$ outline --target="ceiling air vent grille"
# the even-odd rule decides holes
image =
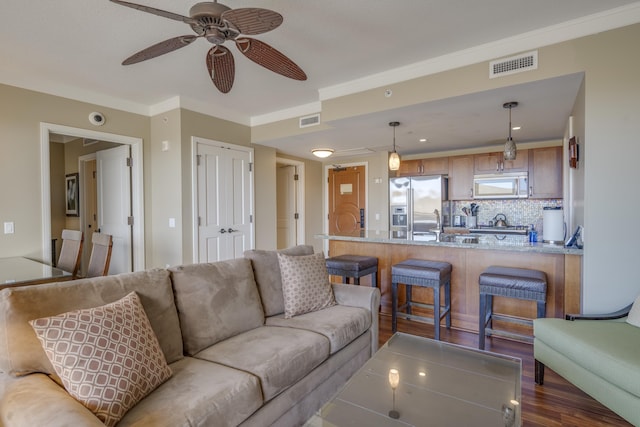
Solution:
[[[533,70],[538,68],[538,58],[537,51],[533,51],[511,57],[495,60],[490,62],[489,77],[494,78],[526,71]]]
[[[299,127],[302,128],[313,126],[320,124],[320,113],[312,115],[299,118]]]

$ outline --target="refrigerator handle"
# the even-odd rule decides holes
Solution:
[[[409,188],[407,194],[407,201],[408,205],[407,210],[408,210],[407,215],[407,235],[409,239],[413,232],[413,228],[414,214],[413,210],[414,198],[414,193],[413,188]]]

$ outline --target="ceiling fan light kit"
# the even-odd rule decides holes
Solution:
[[[504,147],[504,152],[503,157],[505,161],[511,160],[515,160],[517,155],[517,148],[515,143],[512,138],[511,131],[512,131],[511,116],[511,112],[512,108],[518,107],[518,102],[513,101],[509,102],[503,104],[503,108],[509,108],[509,135]]]
[[[282,15],[271,10],[259,8],[246,8],[232,9],[225,5],[217,3],[217,0],[197,3],[189,11],[189,17],[143,5],[119,0],[110,0],[117,4],[188,24],[196,34],[179,36],[155,44],[132,55],[123,61],[122,65],[130,65],[160,56],[188,45],[200,38],[204,38],[214,45],[206,54],[206,65],[212,82],[221,93],[228,93],[233,86],[235,75],[235,63],[232,53],[222,44],[228,40],[232,40],[242,54],[255,63],[283,76],[303,82],[307,77],[303,70],[285,55],[264,42],[245,36],[261,34],[277,28],[283,21]]]
[[[396,151],[396,147],[395,128],[401,123],[394,121],[388,124],[393,128],[393,150],[389,157],[388,163],[389,165],[389,170],[395,171],[399,169],[400,165],[400,157]]]
[[[329,148],[318,148],[316,149],[312,149],[312,154],[317,157],[320,158],[326,158],[330,156],[334,153],[334,150]]]

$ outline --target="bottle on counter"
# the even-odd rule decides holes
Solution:
[[[537,242],[537,232],[535,229],[534,223],[530,225],[529,236],[529,242],[533,243],[536,242]]]

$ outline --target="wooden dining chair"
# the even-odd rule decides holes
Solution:
[[[86,277],[91,277],[104,276],[108,274],[113,242],[112,235],[94,232],[92,236],[92,249],[88,267]]]
[[[83,242],[83,232],[76,230],[63,229],[62,234],[62,246],[58,260],[57,267],[72,274],[75,278],[79,269]]]

